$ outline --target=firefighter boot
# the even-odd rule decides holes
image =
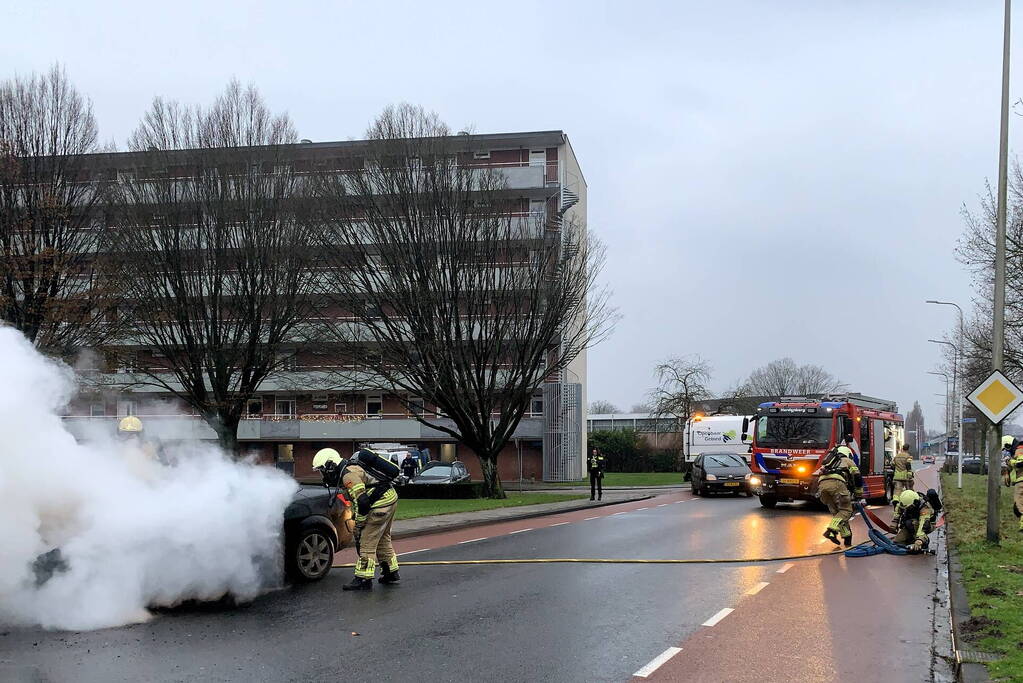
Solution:
[[[382,575],[377,581],[381,584],[396,584],[400,582],[400,577],[398,571],[390,572],[385,568]]]
[[[342,588],[345,591],[353,591],[372,590],[372,579],[368,578],[354,577],[351,583],[343,585]]]
[[[852,536],[850,535],[849,535],[841,537],[843,538],[843,543],[846,548],[848,548],[852,546]]]
[[[829,527],[822,535],[827,539],[833,543],[839,546],[838,534],[837,530]]]

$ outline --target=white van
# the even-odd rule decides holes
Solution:
[[[748,463],[750,459],[749,452],[753,437],[752,433],[747,433],[744,439],[744,428],[747,432],[752,421],[752,416],[734,415],[719,415],[707,416],[695,415],[686,422],[683,435],[683,451],[686,462],[692,462],[699,454],[707,452],[722,453],[731,453],[743,457]]]

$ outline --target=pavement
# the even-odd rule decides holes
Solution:
[[[340,567],[316,584],[284,588],[242,606],[202,605],[160,611],[149,623],[85,633],[65,633],[26,629],[0,630],[0,681],[333,681],[356,670],[383,681],[626,681],[638,674],[650,681],[945,681],[949,675],[932,651],[942,629],[939,562],[935,556],[847,558],[840,555],[774,562],[755,558],[823,552],[834,546],[819,542],[829,514],[797,504],[764,510],[753,497],[697,497],[677,488],[644,500],[406,537],[394,542],[402,563],[402,585],[353,594],[339,590],[351,575]],[[748,561],[723,564],[504,564],[413,566],[414,561],[505,559],[515,558],[743,559]],[[930,468],[919,471],[918,481],[925,485],[936,473]],[[856,539],[866,538],[862,523],[856,522]]]

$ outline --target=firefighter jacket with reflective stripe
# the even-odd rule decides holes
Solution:
[[[903,452],[895,456],[893,461],[894,469],[894,480],[899,481],[907,481],[913,479],[912,466],[912,457],[908,454]]]
[[[1009,459],[1007,464],[1009,469],[1009,480],[1012,485],[1023,482],[1023,449],[1018,449],[1016,454]]]
[[[934,513],[924,497],[921,506],[904,506],[899,502],[896,503],[895,510],[895,515],[893,520],[898,528],[910,526],[915,534],[915,538],[927,538],[927,532],[924,528],[930,520],[934,517]]]
[[[605,457],[601,455],[593,456],[591,455],[588,459],[588,468],[589,472],[598,473],[603,473],[605,466]]]
[[[830,479],[836,479],[844,482],[855,498],[861,498],[863,493],[862,486],[862,479],[858,468],[854,461],[846,456],[842,456],[837,462],[829,456],[826,460],[824,468],[818,481],[824,481]]]
[[[386,490],[372,505],[373,509],[385,507],[396,503],[398,499],[397,493],[392,486],[379,483],[368,475],[365,470],[357,465],[346,466],[342,482],[343,486],[347,490],[353,505],[353,511],[356,522],[361,522],[365,520],[367,515],[359,515],[358,510],[358,498],[364,494],[371,495],[378,486],[386,486]]]

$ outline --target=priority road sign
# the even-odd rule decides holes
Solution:
[[[975,389],[966,398],[994,424],[999,424],[1023,403],[1023,392],[1019,388],[1000,372],[995,370]]]

